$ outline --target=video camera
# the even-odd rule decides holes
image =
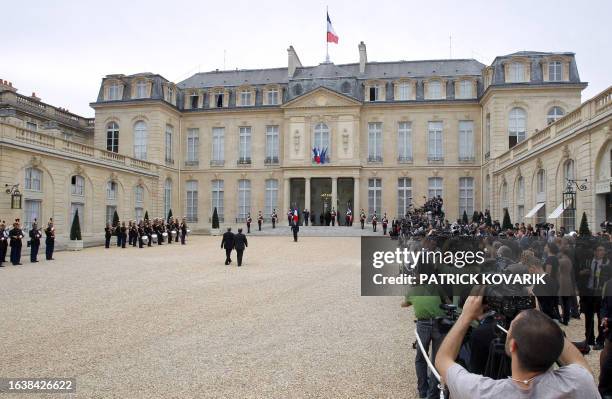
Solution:
[[[508,285],[487,286],[484,293],[483,304],[488,305],[489,309],[504,317],[507,325],[523,310],[536,308],[535,298],[528,293],[525,287]]]

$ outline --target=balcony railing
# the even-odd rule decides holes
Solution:
[[[124,166],[127,168],[134,168],[145,171],[155,171],[155,166],[151,163],[146,161],[133,158],[87,145],[68,140],[43,133],[30,130],[6,123],[0,121],[0,141],[6,141],[52,151],[81,157],[86,159]]]
[[[475,160],[475,156],[471,155],[470,156],[460,155],[458,158],[459,162],[467,163],[474,162]]]
[[[240,165],[251,165],[251,158],[249,157],[242,157],[238,159],[237,164]]]
[[[199,160],[186,160],[185,163],[185,167],[195,167],[199,166]]]
[[[277,157],[266,157],[264,161],[264,164],[267,165],[272,165],[279,164],[279,158]]]
[[[165,164],[171,166],[175,165],[174,164],[174,159],[170,158],[165,158]]]
[[[382,156],[378,155],[369,155],[368,158],[368,162],[371,163],[381,163],[383,160]]]
[[[428,158],[428,162],[442,162],[444,161],[444,157],[441,155],[429,155]]]
[[[411,156],[398,156],[398,163],[412,163],[413,161],[413,157]]]
[[[210,162],[210,166],[215,167],[220,167],[224,166],[225,162],[224,160],[211,160]]]

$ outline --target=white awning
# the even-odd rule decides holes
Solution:
[[[525,216],[526,217],[532,217],[538,212],[540,208],[541,208],[546,204],[543,202],[538,202],[535,207],[530,210]]]
[[[560,217],[564,210],[563,203],[560,203],[556,209],[549,215],[547,219],[556,219]]]

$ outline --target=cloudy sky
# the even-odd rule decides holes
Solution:
[[[94,116],[88,104],[96,99],[101,78],[108,74],[119,73],[156,72],[177,83],[196,72],[216,69],[257,68],[287,66],[287,46],[293,44],[304,65],[316,65],[325,59],[325,9],[327,5],[336,32],[340,38],[339,45],[329,45],[333,63],[358,62],[357,44],[362,40],[366,43],[369,61],[380,61],[455,58],[474,58],[489,65],[495,56],[522,50],[575,52],[581,79],[590,84],[583,94],[583,101],[612,85],[612,62],[611,27],[612,2],[604,0],[579,2],[562,0],[514,1],[360,1],[226,1],[134,1],[43,0],[7,2],[2,6],[3,38],[0,53],[0,79],[11,80],[21,93],[29,95],[34,91],[46,102],[85,116]],[[448,46],[452,35],[452,52]]]

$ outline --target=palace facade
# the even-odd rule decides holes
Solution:
[[[85,240],[97,240],[116,209],[121,219],[141,219],[146,211],[150,217],[185,215],[195,231],[209,229],[214,207],[224,225],[242,223],[249,212],[254,217],[260,209],[267,220],[274,208],[282,219],[288,208],[309,209],[317,216],[331,207],[343,213],[348,209],[392,217],[402,215],[411,203],[419,207],[427,197],[442,195],[449,220],[487,208],[500,220],[506,207],[513,221],[548,222],[575,227],[577,216],[586,210],[593,230],[605,219],[611,220],[612,87],[581,105],[581,91],[588,85],[580,79],[574,53],[521,52],[497,57],[489,66],[472,59],[382,62],[368,62],[365,43],[359,43],[359,63],[303,66],[293,46],[289,48],[287,68],[200,72],[176,84],[155,73],[106,75],[94,103],[95,119],[87,119],[44,103],[37,97],[20,95],[6,80],[0,83],[0,183],[18,185],[23,195],[23,210],[10,210],[10,195],[0,196],[0,218],[8,220],[20,216],[28,227],[34,219],[45,220],[53,216],[60,236],[67,235],[73,213],[79,209]],[[587,190],[577,192],[576,211],[571,214],[560,209],[566,178],[587,179]]]

